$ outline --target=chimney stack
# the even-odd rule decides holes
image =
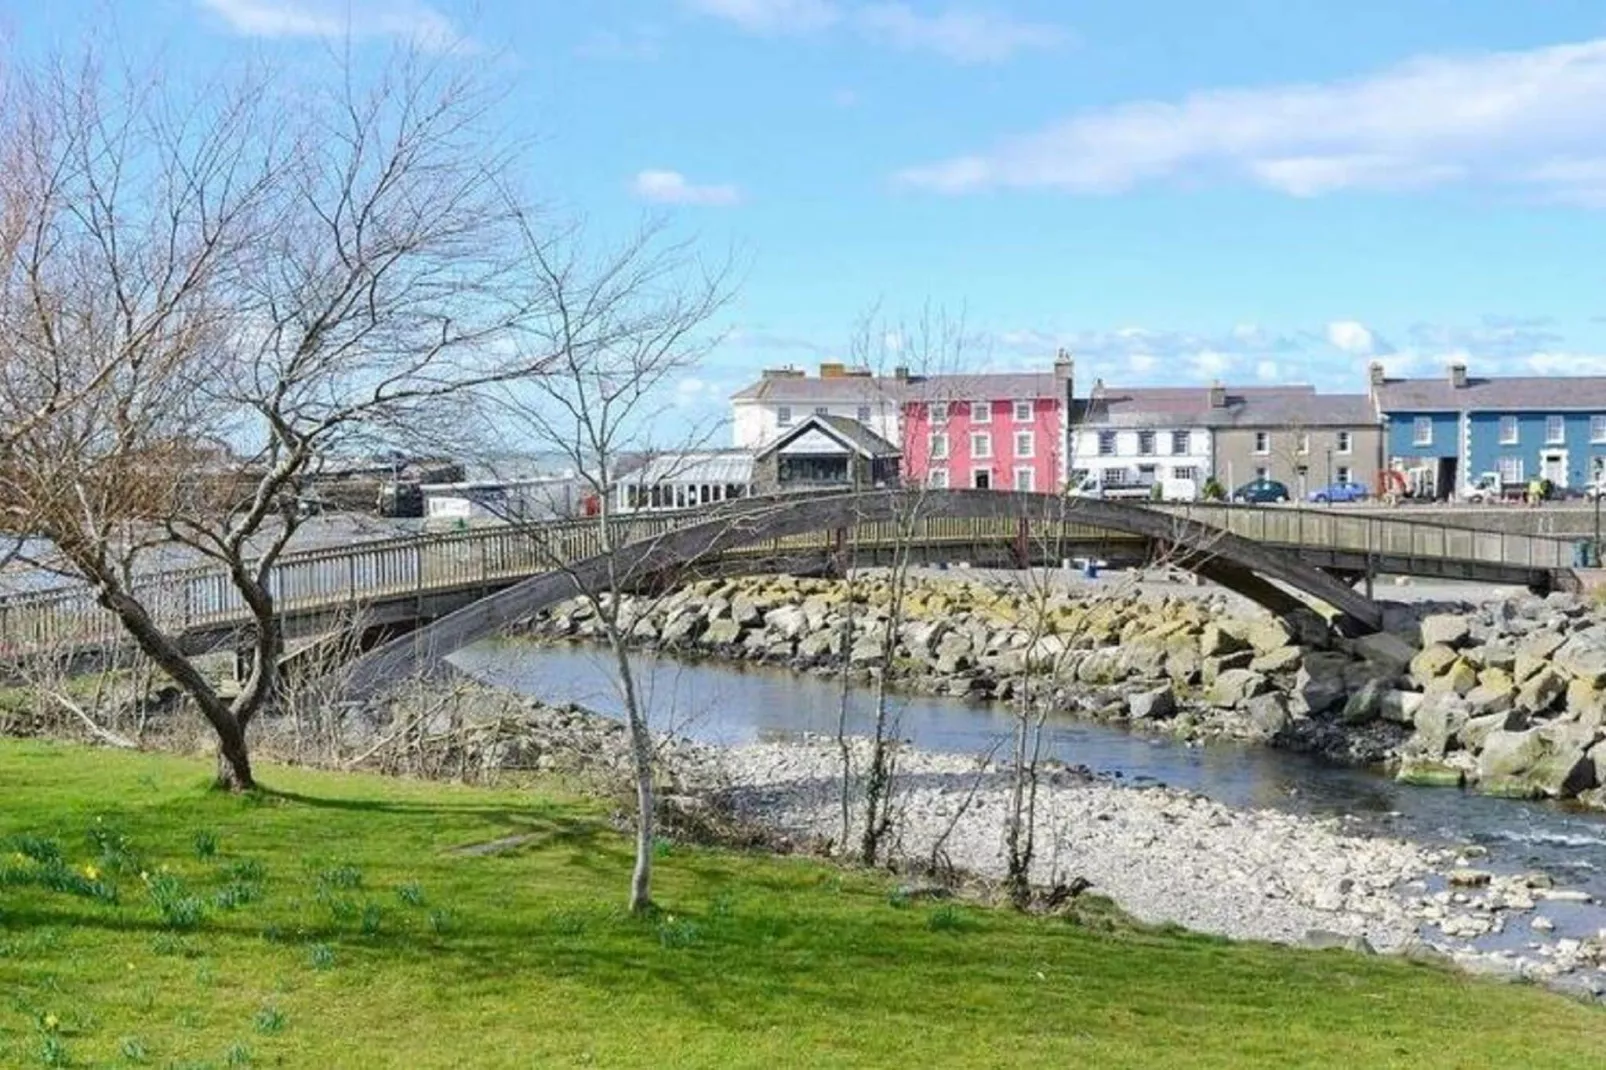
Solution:
[[[1209,393],[1209,404],[1211,409],[1221,409],[1227,407],[1227,394],[1225,386],[1220,381],[1212,382]]]
[[[1369,378],[1369,382],[1372,387],[1376,387],[1384,385],[1386,381],[1384,367],[1382,363],[1378,361],[1373,361],[1368,365]]]
[[[1459,389],[1467,387],[1467,367],[1465,363],[1460,361],[1455,361],[1448,365],[1449,382],[1453,388]]]
[[[846,368],[844,364],[839,362],[822,362],[819,366],[819,377],[822,379],[846,377]]]
[[[901,382],[908,382],[910,375],[910,369],[906,366],[899,366],[893,368],[893,376],[896,381]]]

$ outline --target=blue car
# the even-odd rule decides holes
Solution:
[[[1339,482],[1313,490],[1308,495],[1308,500],[1315,503],[1329,503],[1356,502],[1366,500],[1370,495],[1368,488],[1364,484]]]

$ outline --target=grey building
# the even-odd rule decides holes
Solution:
[[[868,489],[894,486],[898,483],[901,453],[897,447],[859,422],[842,416],[810,415],[757,453],[754,462],[754,483],[757,494],[804,490],[841,489]]]
[[[1213,437],[1213,470],[1226,491],[1260,477],[1285,483],[1294,499],[1303,501],[1322,488],[1339,483],[1361,483],[1371,495],[1379,493],[1379,472],[1384,466],[1383,429],[1370,398],[1363,394],[1348,395],[1318,394],[1308,387],[1238,391],[1216,386],[1210,390],[1207,418]]]

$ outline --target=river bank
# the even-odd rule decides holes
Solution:
[[[894,607],[894,590],[884,574],[852,582],[782,576],[696,583],[662,597],[626,599],[619,615],[635,646],[674,655],[773,664],[810,672],[845,672],[860,681],[885,672],[894,686],[914,693],[964,696],[1010,704],[1027,691],[1049,709],[1187,740],[1237,739],[1318,755],[1345,764],[1379,767],[1412,783],[1464,786],[1503,796],[1575,799],[1585,806],[1606,809],[1606,614],[1579,596],[1516,597],[1483,607],[1392,606],[1389,632],[1352,639],[1334,636],[1314,614],[1283,621],[1264,614],[1247,615],[1221,594],[1172,595],[1114,587],[1102,591],[1038,589],[1027,583],[979,578],[917,577]],[[589,606],[571,601],[527,622],[527,633],[545,639],[595,639],[602,631]]]
[[[1041,783],[1034,884],[1087,886],[1141,921],[1243,939],[1445,958],[1469,970],[1537,981],[1592,996],[1606,993],[1606,931],[1590,928],[1588,895],[1556,884],[1548,873],[1491,868],[1473,844],[1430,846],[1370,831],[1359,821],[1232,806],[1165,785],[1138,786],[1059,762],[1048,762]],[[817,852],[841,840],[841,758],[836,739],[810,736],[796,740],[717,746],[669,736],[660,741],[663,788],[678,812],[717,817],[720,827],[763,829],[764,835],[746,840]],[[983,883],[1000,881],[1004,872],[1003,827],[1010,781],[1008,766],[972,756],[898,746],[895,815],[886,862],[908,873],[926,872],[939,839],[946,864]],[[572,705],[554,706],[485,687],[460,689],[454,710],[436,710],[442,731],[451,725],[449,746],[471,751],[482,774],[523,768],[624,776],[629,761],[627,736],[619,722]],[[862,768],[863,739],[849,744]]]

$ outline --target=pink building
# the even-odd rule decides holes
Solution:
[[[1067,454],[1073,362],[1062,352],[1052,372],[930,376],[908,380],[903,397],[902,439],[905,481],[937,487],[1059,492],[1068,479]]]

